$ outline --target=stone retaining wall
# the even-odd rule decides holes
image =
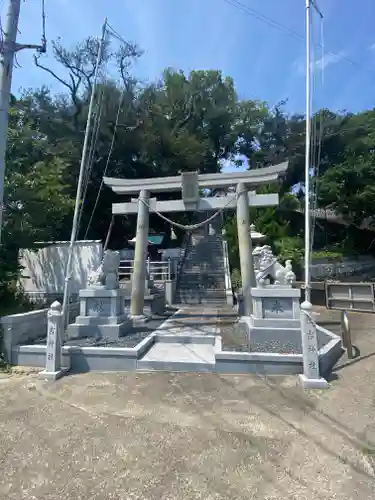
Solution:
[[[5,316],[0,318],[0,323],[3,330],[3,339],[5,354],[9,362],[11,358],[12,347],[29,342],[31,342],[47,334],[47,318],[48,308]],[[69,322],[73,322],[78,314],[79,312],[79,303],[74,303],[69,305]]]

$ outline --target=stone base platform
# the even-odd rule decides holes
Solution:
[[[123,322],[117,317],[118,322],[114,324],[80,324],[77,322],[68,326],[68,331],[67,329],[69,339],[75,339],[87,337],[92,337],[96,338],[114,340],[123,337],[132,327],[132,322],[130,319],[123,317]]]
[[[123,336],[132,327],[132,323],[125,313],[124,302],[125,291],[120,289],[91,288],[80,291],[79,295],[80,303],[80,315],[76,317],[75,323],[68,326],[67,335],[69,339],[87,337],[115,339]]]
[[[146,371],[151,370],[170,371],[199,372],[277,374],[282,375],[303,374],[303,354],[292,349],[288,352],[281,350],[253,351],[247,344],[248,330],[237,340],[235,317],[230,309],[207,307],[187,308],[181,310],[158,326],[148,335],[136,340],[132,346],[126,347],[122,343],[117,346],[104,341],[97,345],[71,341],[63,347],[63,358],[70,362],[71,371],[103,370],[108,371],[137,370]],[[342,353],[341,339],[336,335],[320,327],[319,328],[328,341],[319,348],[319,362],[322,375],[330,370]],[[34,345],[16,346],[12,351],[12,364],[45,367],[46,345]],[[241,322],[241,327],[246,330],[247,325]],[[228,349],[228,343],[232,344],[232,350]]]

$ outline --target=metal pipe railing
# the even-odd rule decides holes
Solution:
[[[176,275],[177,269],[177,259],[172,259],[170,258],[166,261],[152,261],[149,259],[147,259],[147,269],[148,275],[153,281],[157,281],[162,280],[162,281],[169,280],[173,279]],[[130,280],[133,272],[134,262],[133,260],[121,260],[119,268],[119,276],[120,280]]]

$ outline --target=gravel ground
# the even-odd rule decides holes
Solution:
[[[134,347],[152,333],[166,320],[173,315],[174,310],[171,310],[162,315],[155,315],[145,324],[135,327],[125,336],[115,340],[104,338],[99,339],[91,338],[84,338],[68,340],[65,345],[69,346],[90,347],[126,347],[130,348]],[[31,342],[27,342],[28,345],[33,344],[46,344],[46,336],[37,338]]]
[[[219,323],[220,332],[219,333],[222,339],[222,351],[249,352],[249,346],[247,337],[247,333],[245,325],[237,322],[237,315],[232,312],[223,311],[223,315],[220,310],[218,311],[220,315],[218,319]]]
[[[256,352],[280,353],[283,354],[302,354],[302,348],[300,342],[297,346],[295,342],[281,342],[277,339],[273,340],[265,340],[261,342],[251,342],[251,351]],[[318,335],[318,350],[327,344],[327,340],[330,341],[324,336]]]
[[[16,375],[0,381],[0,465],[0,499],[5,500],[299,500],[370,500],[375,498],[375,441],[374,358],[350,361],[340,372],[328,391],[302,391],[298,377],[264,377],[248,374],[243,376],[208,373],[94,373],[67,376],[50,385],[34,375]],[[374,353],[375,336],[369,335],[370,344],[360,345],[364,353]]]
[[[265,339],[260,342],[256,342],[252,341],[249,346],[246,327],[241,323],[236,323],[236,318],[234,315],[230,318],[220,318],[220,334],[222,338],[222,351],[249,352],[255,352],[293,354],[300,354],[302,350],[301,344],[296,345],[296,342],[281,342],[276,339]],[[330,340],[323,335],[318,335],[318,349],[320,349]],[[321,325],[339,335],[339,331],[330,324],[325,324]]]

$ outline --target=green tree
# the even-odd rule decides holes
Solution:
[[[14,284],[18,271],[18,252],[21,247],[32,248],[37,240],[50,240],[60,234],[60,230],[68,216],[72,213],[73,201],[67,193],[67,187],[64,181],[64,173],[69,167],[68,162],[54,154],[45,136],[30,128],[27,118],[21,110],[17,108],[16,102],[9,112],[8,144],[6,168],[4,209],[0,273],[0,298],[5,301],[11,298],[9,293],[15,291]]]

